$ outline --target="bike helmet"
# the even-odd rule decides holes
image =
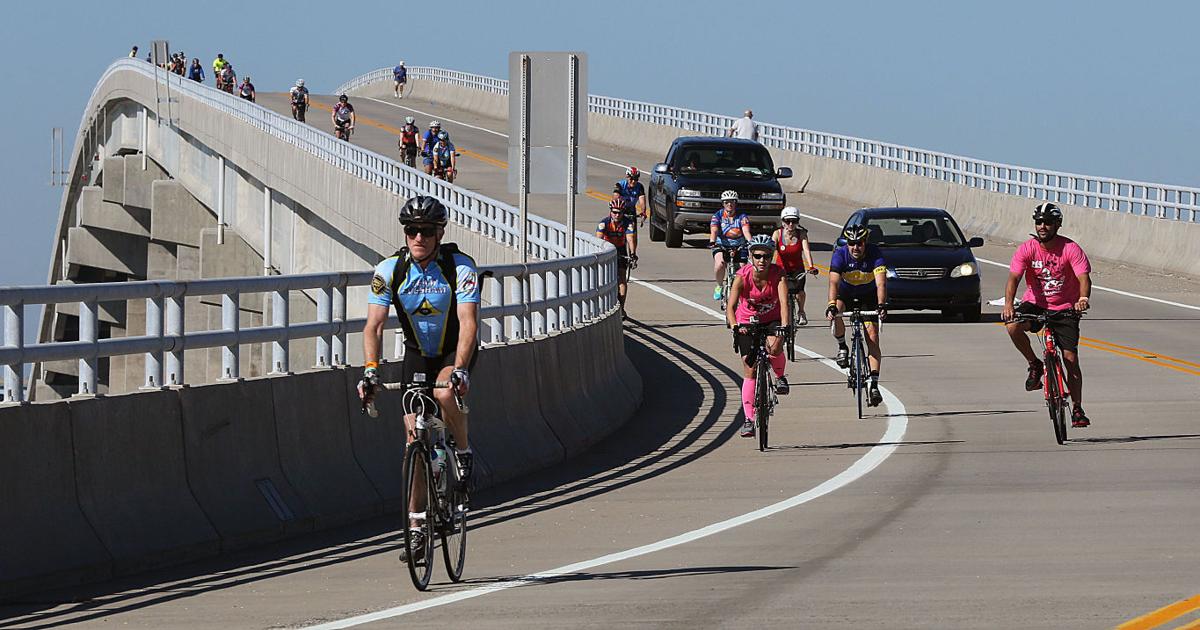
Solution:
[[[640,171],[635,167],[630,167],[626,172],[626,177],[632,179],[637,180],[640,176]]]
[[[848,226],[843,230],[842,235],[848,242],[866,241],[869,237],[869,231],[865,225],[857,224],[853,224]]]
[[[441,126],[439,121],[434,120],[429,124],[430,129],[439,128],[439,130]]]
[[[345,94],[343,94],[339,96],[339,102],[344,103],[348,102],[348,96]]]
[[[412,116],[407,116],[405,119],[405,123],[410,125],[415,123],[415,118]]]
[[[437,136],[438,140],[443,141],[448,141],[449,137],[448,133],[444,131],[440,131]]]
[[[400,66],[404,66],[405,65],[405,61],[401,60],[399,63]]]
[[[400,210],[399,220],[402,225],[413,223],[420,223],[433,224],[439,226],[446,226],[448,218],[445,206],[434,197],[418,195],[408,199]]]
[[[785,221],[789,219],[799,219],[799,212],[797,208],[790,206],[783,208],[780,217],[781,221]]]
[[[296,87],[303,87],[305,83],[303,78],[297,79],[296,84],[295,82]]]
[[[723,204],[726,201],[738,201],[738,192],[731,190],[727,190],[722,193],[720,198]]]
[[[760,234],[755,236],[750,240],[748,248],[751,252],[757,249],[762,250],[775,251],[776,245],[774,241],[767,235]]]
[[[1061,224],[1063,220],[1063,214],[1060,208],[1052,202],[1043,202],[1035,207],[1032,217],[1035,222],[1052,222],[1057,224]]]
[[[614,209],[624,211],[625,207],[625,202],[623,198],[618,197],[611,200],[610,205],[610,211]]]

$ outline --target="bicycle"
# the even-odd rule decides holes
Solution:
[[[465,564],[468,503],[468,491],[461,479],[453,437],[447,433],[438,402],[432,396],[433,389],[457,387],[457,378],[452,376],[451,381],[428,382],[424,373],[416,373],[411,383],[381,383],[379,389],[403,391],[402,405],[405,415],[415,415],[415,438],[406,446],[403,460],[401,497],[403,538],[410,578],[417,590],[426,591],[432,574],[435,536],[440,539],[447,575],[455,583],[461,581]],[[421,523],[420,531],[424,539],[423,551],[414,548],[413,531],[409,524],[415,521]],[[412,511],[410,504],[413,498],[424,494],[425,512]],[[468,413],[469,409],[461,397],[454,392],[455,403],[462,412]],[[373,416],[378,414],[371,403],[364,402],[363,411]]]
[[[416,168],[416,164],[415,161],[419,150],[416,144],[400,144],[400,152],[402,156],[402,160],[405,165],[411,168]]]
[[[788,329],[786,340],[786,347],[787,357],[790,362],[795,362],[795,336],[798,325],[798,315],[800,312],[798,291],[793,289],[799,283],[799,279],[803,278],[805,274],[817,275],[818,271],[815,267],[806,271],[797,273],[791,273],[787,275],[789,291],[788,308],[790,325]]]
[[[754,356],[753,368],[755,383],[755,396],[754,401],[755,417],[760,453],[768,448],[769,419],[778,403],[778,397],[775,391],[776,379],[766,347],[766,338],[773,335],[784,335],[787,329],[774,323],[760,323],[756,317],[752,317],[749,324],[739,324],[735,326],[735,331],[751,336],[753,340]]]
[[[353,127],[348,123],[335,123],[335,134],[338,139],[349,142]]]
[[[1050,323],[1066,318],[1079,320],[1084,314],[1071,308],[1064,311],[1035,314],[1018,313],[1011,321],[1042,324],[1038,334],[1044,344],[1043,371],[1044,395],[1057,444],[1061,445],[1066,441],[1067,419],[1070,415],[1069,404],[1070,393],[1066,381],[1062,359],[1058,351],[1059,345],[1057,334],[1051,328]]]
[[[736,273],[744,262],[743,252],[747,252],[746,245],[732,246],[715,245],[714,249],[720,252],[726,262],[725,271],[722,283],[722,296],[720,302],[720,311],[725,312],[728,305],[728,297],[731,291]]]
[[[865,349],[865,337],[863,331],[863,324],[866,319],[872,317],[878,318],[878,310],[862,311],[855,307],[848,312],[841,312],[838,316],[849,320],[852,329],[850,343],[850,363],[848,372],[847,387],[853,389],[857,404],[857,419],[863,419],[863,401],[870,370]],[[881,324],[877,321],[877,326]]]

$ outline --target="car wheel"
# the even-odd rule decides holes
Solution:
[[[665,236],[665,245],[669,248],[677,248],[681,247],[683,239],[683,228],[675,226],[673,220],[668,219],[666,223]]]
[[[649,223],[649,232],[650,240],[654,242],[662,242],[666,237],[666,233],[657,223],[657,217],[651,204]]]
[[[964,322],[971,323],[979,322],[981,319],[981,304],[976,304],[966,308],[961,311]]]

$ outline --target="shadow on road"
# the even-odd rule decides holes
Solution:
[[[1200,434],[1178,434],[1174,435],[1127,436],[1117,437],[1079,438],[1069,438],[1067,442],[1074,443],[1117,444],[1142,442],[1146,441],[1169,440],[1187,440],[1200,438]]]
[[[916,446],[965,443],[965,440],[939,440],[937,441],[915,441],[851,443],[820,445],[781,445],[769,446],[767,450],[772,451],[807,451],[830,450],[840,450],[858,448],[869,448],[877,446]]]
[[[693,567],[653,570],[619,571],[603,573],[583,572],[547,577],[513,576],[464,580],[460,585],[471,586],[485,586],[516,581],[531,585],[600,580],[649,580],[684,577],[715,575],[728,575],[751,572],[789,570],[797,568],[792,566],[745,565],[741,566],[719,566]]]

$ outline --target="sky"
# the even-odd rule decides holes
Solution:
[[[709,1],[625,3],[459,0],[453,3],[404,1],[294,2],[96,3],[46,1],[6,3],[0,30],[1,88],[10,109],[0,120],[0,252],[0,286],[45,283],[62,190],[49,186],[51,128],[59,125],[72,143],[88,96],[107,65],[137,44],[145,53],[152,39],[163,39],[207,65],[221,51],[263,91],[281,90],[302,76],[317,93],[326,93],[350,77],[400,61],[505,77],[510,50],[581,50],[589,55],[589,92],[735,115],[752,106],[757,120],[896,143],[1017,165],[1200,187],[1195,150],[1200,144],[1200,57],[1194,45],[1200,2],[964,1],[715,2]],[[342,20],[333,20],[337,7],[347,7]]]

